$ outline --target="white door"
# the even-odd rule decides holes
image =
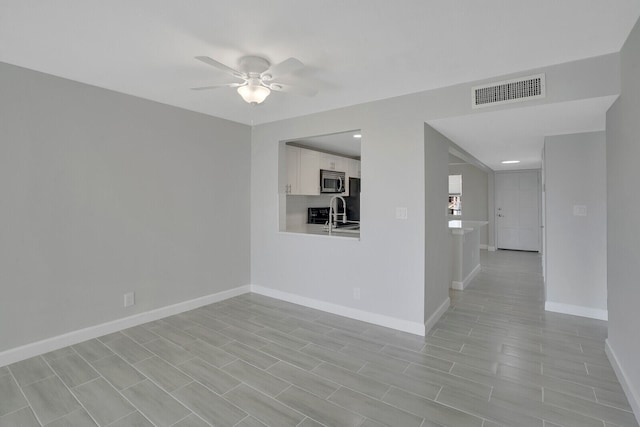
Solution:
[[[497,248],[503,249],[539,251],[540,220],[539,201],[539,176],[537,171],[524,171],[520,172],[495,173]]]

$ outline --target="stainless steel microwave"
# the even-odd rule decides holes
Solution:
[[[320,185],[321,193],[345,193],[345,172],[342,172],[330,170],[320,170]]]

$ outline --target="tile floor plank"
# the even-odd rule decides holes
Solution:
[[[6,375],[1,377],[0,378],[0,417],[28,406],[28,404],[18,386],[11,375]]]
[[[168,427],[190,414],[190,411],[168,394],[148,380],[146,380],[122,391],[122,393],[141,413],[159,427]]]
[[[605,353],[606,322],[544,311],[544,288],[539,254],[481,251],[481,271],[463,292],[450,290],[451,306],[425,338],[255,294],[246,294],[60,349],[0,369],[0,427],[91,426],[95,423],[112,427],[199,427],[225,424],[237,427],[351,425],[370,427],[417,425],[424,427],[637,427],[630,406]]]
[[[346,409],[324,399],[318,397],[299,388],[293,386],[278,396],[277,399],[288,406],[324,425],[333,426],[355,427],[360,425],[364,418],[360,415]]]
[[[305,416],[274,399],[244,384],[242,384],[234,389],[226,393],[223,397],[229,401],[234,403],[241,409],[260,421],[269,426],[288,427],[296,427],[305,417]]]
[[[383,400],[388,403],[406,411],[443,426],[468,427],[482,427],[483,419],[477,417],[428,399],[415,395],[394,387],[385,396]]]
[[[138,412],[134,412],[134,413],[127,416],[123,418],[108,426],[109,427],[155,427],[150,421]]]
[[[98,425],[89,415],[85,410],[81,408],[73,412],[46,425],[45,427],[97,427]]]
[[[28,385],[22,388],[24,393],[37,417],[44,425],[72,412],[81,406],[68,389],[56,375]]]
[[[224,371],[209,364],[198,358],[186,362],[177,367],[186,374],[195,379],[206,387],[219,394],[223,394],[238,385],[241,382]]]
[[[55,374],[46,363],[42,357],[37,356],[9,365],[8,367],[17,382],[21,387],[46,378],[55,375]]]
[[[100,341],[96,339],[91,340],[80,343],[73,346],[74,350],[90,363],[100,359],[106,357],[113,355],[114,353]]]
[[[284,362],[279,362],[266,370],[271,374],[321,398],[325,399],[338,389],[339,385],[326,378],[321,374],[312,373]]]
[[[422,426],[423,418],[382,402],[376,399],[371,398],[349,389],[342,387],[328,399],[330,401],[349,410],[355,412],[375,421],[378,421],[384,424],[400,427]]]
[[[184,387],[173,392],[173,395],[183,404],[196,414],[213,425],[233,426],[248,415],[247,413],[223,398],[197,383],[192,383]]]
[[[31,408],[27,407],[20,410],[11,413],[4,416],[0,417],[0,427],[41,427],[41,425],[36,418]]]
[[[73,354],[61,357],[51,361],[49,363],[51,367],[68,387],[71,388],[83,384],[96,378],[100,375],[80,356],[74,352]]]
[[[156,356],[144,360],[136,364],[135,368],[166,391],[170,392],[176,389],[184,386],[193,381],[193,379],[185,374],[175,367]]]
[[[238,360],[223,367],[222,369],[232,376],[239,380],[264,393],[273,397],[277,395],[289,387],[289,383],[265,371],[251,365],[241,360]]]
[[[92,363],[92,366],[108,381],[118,390],[122,390],[140,382],[144,380],[146,377],[117,355],[113,355],[98,360]]]
[[[101,426],[105,426],[118,420],[135,411],[135,410],[105,379],[99,378],[91,382],[78,386],[72,390],[73,393],[83,406],[96,421]]]

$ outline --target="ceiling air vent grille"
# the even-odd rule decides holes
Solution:
[[[472,107],[475,108],[518,102],[545,97],[545,74],[531,76],[478,86],[472,87]]]

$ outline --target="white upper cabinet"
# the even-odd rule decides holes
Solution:
[[[285,194],[298,195],[320,195],[320,153],[315,151],[305,149],[293,146],[286,146],[287,182],[284,189]]]
[[[345,183],[346,189],[345,195],[349,195],[348,182],[348,177],[361,178],[360,165],[360,161],[348,158],[316,151],[295,146],[287,145],[286,150],[287,181],[283,189],[285,194],[294,195],[320,195],[320,169],[345,172],[347,178]]]
[[[315,151],[305,149],[301,149],[300,154],[300,166],[298,194],[307,195],[320,195],[320,153]]]
[[[348,162],[348,168],[347,173],[348,177],[361,178],[361,163],[359,160],[351,159],[346,159]]]
[[[326,170],[331,170],[345,172],[347,171],[347,159],[343,157],[338,156],[324,153],[320,153],[320,168]]]
[[[300,162],[300,155],[301,149],[297,147],[287,145],[285,153],[286,153],[287,179],[287,183],[286,181],[284,191],[287,194],[297,194],[299,190]]]

